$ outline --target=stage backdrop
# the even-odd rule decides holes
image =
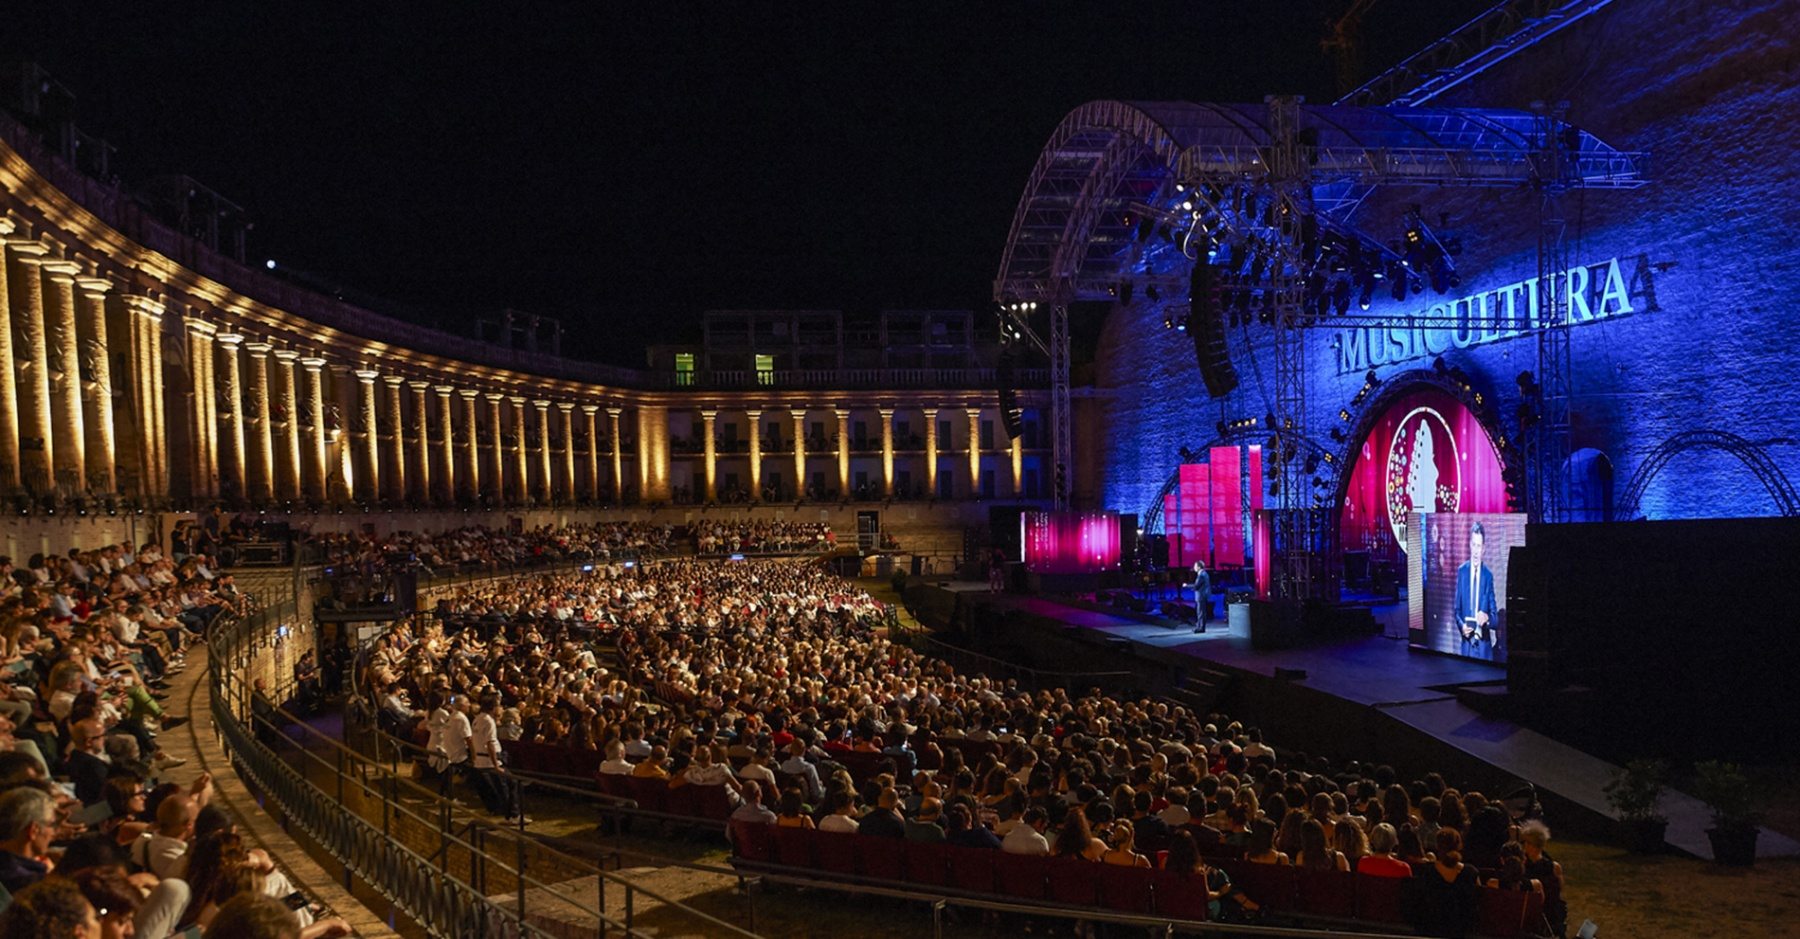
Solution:
[[[1453,395],[1434,387],[1425,386],[1402,394],[1384,409],[1355,455],[1340,515],[1341,546],[1344,551],[1367,551],[1372,562],[1399,562],[1408,544],[1406,529],[1408,513],[1503,513],[1508,508],[1500,461],[1490,438],[1474,414]]]
[[[1118,570],[1121,562],[1120,519],[1116,512],[1026,512],[1021,517],[1024,559],[1028,572],[1039,574],[1076,574]]]
[[[1506,604],[1509,560],[1512,547],[1525,544],[1525,514],[1411,513],[1407,518],[1409,537],[1409,639],[1413,646],[1438,652],[1500,663],[1506,661]]]

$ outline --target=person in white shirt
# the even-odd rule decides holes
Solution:
[[[1031,856],[1048,856],[1050,848],[1049,843],[1044,834],[1048,824],[1048,814],[1042,807],[1034,806],[1026,811],[1022,819],[1002,840],[1001,849],[1006,853]]]
[[[521,788],[518,780],[505,771],[495,715],[501,703],[498,694],[490,692],[483,695],[476,708],[477,714],[472,724],[468,747],[475,787],[489,811],[503,816],[507,822],[529,823],[530,819],[521,813]]]
[[[600,766],[599,773],[607,775],[631,775],[635,765],[625,759],[625,748],[622,742],[615,739],[607,744],[605,751],[606,758]]]
[[[737,789],[734,775],[728,763],[718,759],[721,754],[714,751],[714,747],[704,746],[696,747],[694,761],[683,774],[689,784],[699,786],[722,786],[734,807],[742,799]]]
[[[854,803],[850,793],[841,791],[833,794],[833,812],[819,823],[818,830],[828,832],[852,834],[858,832],[859,824],[854,817]]]

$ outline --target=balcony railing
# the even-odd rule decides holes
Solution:
[[[989,368],[869,368],[865,369],[832,369],[722,370],[657,373],[660,386],[710,390],[771,389],[777,390],[922,389],[989,389],[997,386],[996,370]],[[1048,369],[1026,369],[1015,372],[1015,379],[1022,388],[1047,387],[1049,379]]]

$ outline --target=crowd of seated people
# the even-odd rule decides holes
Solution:
[[[183,784],[167,777],[186,761],[171,758],[156,745],[158,734],[184,720],[162,710],[170,680],[185,668],[185,653],[222,615],[248,613],[253,603],[206,554],[190,554],[195,543],[183,540],[180,555],[166,556],[156,543],[110,545],[61,557],[33,556],[23,568],[0,556],[0,903],[0,936],[123,935],[160,939],[209,922],[236,894],[249,892],[288,898],[295,890],[264,852],[249,850],[212,800],[213,784],[207,773]],[[339,919],[316,920],[304,906],[287,915],[309,937],[348,933]]]
[[[829,550],[835,543],[835,536],[828,524],[820,522],[806,522],[782,520],[734,521],[708,519],[690,525],[698,554],[705,555],[744,553],[811,552]]]
[[[1452,936],[1471,924],[1473,887],[1541,891],[1549,919],[1561,927],[1561,870],[1545,851],[1549,832],[1540,825],[1521,826],[1495,799],[1457,790],[1435,775],[1407,782],[1387,768],[1277,752],[1257,730],[1160,700],[1056,689],[1029,692],[1012,683],[966,674],[886,638],[874,626],[874,603],[816,566],[792,562],[688,562],[580,575],[534,575],[453,598],[451,629],[398,630],[377,650],[373,673],[395,727],[447,750],[452,764],[472,753],[462,715],[492,716],[494,737],[600,752],[599,774],[716,789],[738,818],[867,835],[930,840],[1130,866],[1176,866],[1203,878],[1219,915],[1253,915],[1259,904],[1206,859],[1224,855],[1251,863],[1421,879],[1422,926]],[[598,636],[614,644],[621,666],[603,667],[589,641]],[[499,813],[514,808],[500,791],[488,806]]]
[[[608,522],[579,525],[545,526],[520,531],[482,526],[472,526],[435,533],[402,531],[379,535],[360,532],[311,534],[306,540],[324,565],[369,573],[412,567],[426,573],[476,568],[517,566],[558,561],[607,561],[621,557],[658,556],[672,552],[676,534],[672,525],[634,522]]]

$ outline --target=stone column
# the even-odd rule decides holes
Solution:
[[[849,425],[850,410],[841,408],[835,410],[838,443],[837,452],[838,471],[840,486],[840,497],[846,499],[851,498],[850,444]]]
[[[278,448],[277,499],[293,500],[302,497],[302,473],[300,428],[301,424],[298,403],[295,368],[299,353],[289,348],[273,352],[278,364],[278,398],[284,421],[281,444]]]
[[[55,446],[53,472],[56,485],[74,495],[83,495],[87,490],[85,439],[80,374],[80,352],[76,316],[75,277],[80,271],[79,265],[66,260],[51,260],[40,265],[51,288],[45,307],[45,320],[48,333],[48,350],[52,366],[51,383]]]
[[[328,462],[326,407],[323,380],[324,358],[308,357],[299,361],[307,373],[308,417],[311,425],[310,446],[305,473],[307,497],[316,503],[325,503],[329,494],[328,482],[330,477]]]
[[[189,332],[189,369],[195,431],[194,448],[195,453],[192,496],[215,496],[219,490],[217,391],[214,370],[213,340],[218,327],[190,315],[186,322]]]
[[[150,411],[154,428],[153,438],[155,461],[153,465],[155,484],[153,495],[160,500],[168,498],[170,490],[168,415],[162,319],[164,314],[163,306],[153,303],[141,310],[146,319],[145,326],[148,338],[149,366]]]
[[[412,485],[413,497],[418,504],[429,504],[432,500],[430,438],[428,420],[426,392],[432,387],[426,380],[412,380],[406,383],[411,392],[413,423],[417,436],[414,442],[414,466],[416,474]]]
[[[514,459],[515,482],[513,489],[515,502],[523,503],[527,500],[529,492],[529,480],[526,435],[526,414],[525,409],[526,399],[522,396],[512,396],[508,399],[512,407],[515,434]]]
[[[894,448],[893,421],[895,408],[880,408],[878,412],[881,418],[882,430],[882,464],[884,497],[890,499],[894,497],[895,476],[894,471]]]
[[[804,407],[790,410],[794,431],[794,468],[796,500],[804,498],[806,482],[805,476],[806,460],[805,430],[804,423],[807,411]]]
[[[401,390],[406,380],[402,375],[385,375],[382,380],[387,385],[386,426],[391,436],[390,455],[390,471],[385,474],[387,485],[384,491],[387,500],[395,503],[403,502],[407,499],[405,436]]]
[[[551,401],[538,399],[532,402],[535,410],[539,437],[538,457],[540,486],[539,497],[541,504],[549,504],[553,496],[551,445],[552,429],[548,411]]]
[[[613,491],[615,502],[623,504],[623,472],[621,426],[622,407],[611,406],[606,409],[609,417],[609,426],[611,447]]]
[[[266,502],[273,498],[274,476],[274,453],[270,411],[267,360],[273,346],[265,342],[251,342],[244,345],[251,358],[248,414],[252,436],[247,470],[249,481],[247,494],[253,502]]]
[[[456,390],[453,386],[440,385],[433,388],[438,398],[442,479],[439,485],[440,499],[444,504],[455,505],[457,496],[455,466],[453,414],[451,396]]]
[[[717,501],[716,472],[717,456],[715,438],[715,424],[718,413],[717,409],[706,409],[701,411],[703,426],[704,480],[704,500],[709,503]]]
[[[979,438],[981,409],[977,407],[968,407],[966,411],[968,419],[969,447],[968,451],[969,473],[969,482],[968,497],[974,499],[980,495],[980,461]]]
[[[457,476],[462,481],[458,495],[459,501],[474,502],[480,498],[481,466],[476,402],[480,392],[474,389],[461,389],[458,393],[463,402],[463,419],[466,437],[464,451],[465,463],[464,472]]]
[[[561,425],[563,444],[563,456],[561,472],[561,490],[560,497],[564,503],[573,504],[576,500],[575,473],[575,441],[573,412],[575,406],[573,402],[558,402],[556,406],[561,414]]]
[[[360,456],[355,468],[354,497],[358,502],[371,503],[379,501],[381,496],[380,478],[381,474],[378,422],[378,406],[375,382],[381,377],[379,372],[368,368],[358,368],[352,373],[358,382],[358,406],[363,428]]]
[[[238,333],[222,333],[217,338],[225,364],[224,387],[226,411],[223,415],[225,425],[224,438],[226,451],[223,466],[237,498],[242,499],[248,495],[241,367],[237,349],[245,338]]]
[[[140,496],[150,500],[167,495],[167,439],[163,429],[164,414],[161,393],[161,328],[162,306],[150,296],[128,295],[125,300],[133,326],[133,386],[138,423],[142,480]]]
[[[600,500],[599,465],[599,458],[597,434],[597,419],[598,405],[585,404],[581,406],[584,416],[588,448],[587,461],[588,465],[587,488],[587,497],[589,501],[596,502]]]
[[[937,476],[938,472],[938,417],[939,409],[935,407],[927,407],[922,409],[925,426],[926,464],[926,476],[927,498],[936,500],[938,492]]]
[[[652,504],[666,502],[671,498],[668,408],[661,406],[641,406],[636,407],[637,427],[637,442],[640,478],[640,500]]]
[[[15,226],[11,220],[0,215],[0,364],[0,405],[0,494],[11,494],[21,490],[18,393],[17,384],[18,364],[13,345],[13,321],[5,245]]]
[[[746,415],[750,429],[749,448],[751,500],[759,503],[762,499],[762,471],[761,432],[760,419],[763,412],[759,409],[746,409]]]
[[[23,308],[18,310],[20,346],[18,360],[25,371],[19,436],[23,487],[34,495],[48,495],[54,488],[54,458],[49,371],[49,351],[44,319],[43,273],[41,268],[49,249],[34,241],[22,241],[11,244],[13,257],[20,263]]]
[[[489,482],[481,495],[491,499],[496,506],[505,502],[505,467],[501,403],[505,397],[502,393],[488,392],[483,396],[489,407],[489,432],[492,455],[492,470],[488,476]]]
[[[88,413],[86,422],[91,483],[88,488],[109,496],[117,492],[117,453],[113,411],[111,364],[106,322],[105,297],[113,285],[109,279],[84,276],[77,281],[81,299],[84,360],[91,380],[82,385]],[[0,278],[0,289],[4,289],[4,280]]]

